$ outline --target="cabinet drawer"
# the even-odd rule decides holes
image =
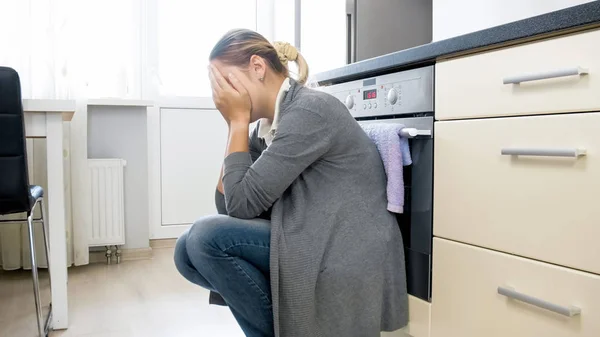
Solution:
[[[600,109],[600,43],[600,30],[587,32],[518,46],[442,62],[436,63],[436,102],[436,119],[443,120],[493,116],[526,115],[544,113],[590,111]],[[517,84],[502,84],[505,79],[530,75],[539,78]],[[567,75],[568,71],[579,67],[587,69],[588,75]],[[543,78],[549,76],[560,76],[553,78]]]
[[[434,185],[434,235],[450,239],[600,274],[600,206],[598,196],[600,186],[600,113],[578,113],[570,114],[435,122]],[[501,151],[532,151],[547,155],[553,152],[569,152],[577,149],[586,151],[586,156],[576,157],[532,156],[503,155]]]
[[[433,264],[432,315],[431,337],[438,337],[531,337],[535,336],[560,337],[595,337],[600,335],[600,280],[599,276],[479,248],[441,239],[434,238]],[[499,295],[499,287],[528,296],[533,305],[513,298],[514,294]],[[576,311],[575,306],[581,313],[570,317],[542,307],[549,307],[557,311]]]

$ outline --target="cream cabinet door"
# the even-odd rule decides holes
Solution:
[[[435,99],[436,109],[435,113],[438,120],[471,118],[494,116],[523,115],[580,111],[594,111],[600,108],[600,40],[600,30],[594,31],[516,46],[436,63]],[[513,80],[522,76],[530,77],[531,81],[504,84],[504,80]],[[580,68],[588,74],[569,75],[570,71]]]
[[[600,274],[600,145],[600,113],[573,114],[436,122],[435,127],[434,194],[434,235],[437,236]],[[585,156],[573,157],[551,156],[574,154],[585,151]],[[521,153],[526,155],[503,155],[502,151],[509,153]]]
[[[577,271],[442,239],[434,238],[433,267],[432,337],[600,337],[600,276]],[[571,311],[578,314],[571,317],[543,308],[545,305],[557,311]],[[526,301],[514,299],[515,293],[528,296]],[[507,296],[499,293],[499,288],[508,290]]]

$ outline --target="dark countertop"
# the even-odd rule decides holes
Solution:
[[[556,33],[561,31],[582,28],[589,25],[600,24],[600,0],[541,15],[452,38],[435,42],[366,60],[315,75],[313,79],[321,84],[334,83],[361,78],[423,65],[433,64],[440,57],[495,45],[513,42],[541,35]]]

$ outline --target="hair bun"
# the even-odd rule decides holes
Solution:
[[[298,58],[298,50],[292,45],[286,42],[274,42],[273,44],[278,55],[279,60],[287,67],[288,61],[296,61]]]

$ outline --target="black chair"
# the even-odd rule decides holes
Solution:
[[[28,222],[29,244],[31,260],[34,295],[36,308],[38,332],[40,337],[47,336],[52,313],[51,303],[47,318],[43,320],[35,247],[33,222],[42,222],[45,249],[49,267],[49,253],[48,234],[43,197],[43,189],[39,186],[29,185],[28,170],[23,110],[19,75],[14,69],[0,66],[0,215],[5,215],[19,213],[26,213],[28,219],[16,220],[0,220],[0,226],[4,223]],[[34,211],[38,204],[41,208],[41,219],[34,219]]]

